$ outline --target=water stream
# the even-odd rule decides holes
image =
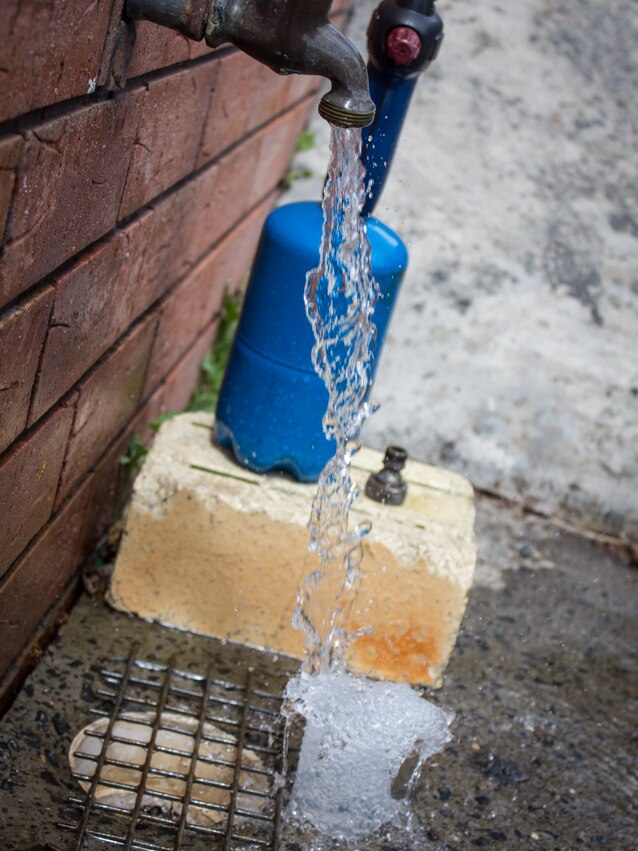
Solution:
[[[365,171],[360,159],[362,131],[333,127],[330,166],[323,199],[324,223],[319,266],[308,274],[305,291],[306,311],[316,339],[313,355],[313,365],[328,389],[329,401],[323,420],[324,434],[336,442],[336,452],[322,471],[310,518],[310,548],[319,554],[321,566],[307,578],[298,598],[293,624],[305,631],[307,652],[304,670],[309,674],[343,671],[348,640],[345,623],[357,590],[362,552],[361,539],[370,530],[367,524],[349,528],[349,509],[359,493],[350,476],[350,462],[359,445],[357,439],[363,422],[372,410],[368,397],[371,382],[375,329],[372,318],[378,295],[378,287],[372,275],[369,243],[360,213],[365,195]]]
[[[299,593],[293,624],[306,632],[306,656],[301,676],[288,682],[286,716],[305,718],[305,730],[288,816],[298,824],[314,828],[329,836],[348,841],[370,834],[402,812],[425,759],[443,749],[450,737],[446,715],[404,683],[386,683],[348,676],[345,671],[346,651],[354,636],[347,633],[347,621],[359,584],[363,537],[371,530],[369,524],[349,526],[349,511],[359,492],[349,472],[362,424],[376,407],[369,399],[375,338],[373,316],[379,289],[373,277],[365,223],[360,214],[365,194],[365,172],[360,160],[361,130],[332,128],[330,170],[323,198],[324,221],[319,266],[308,274],[305,293],[307,313],[315,335],[313,361],[329,392],[329,402],[323,421],[324,433],[336,442],[336,452],[321,474],[310,517],[310,548],[319,555],[319,566],[306,580]]]

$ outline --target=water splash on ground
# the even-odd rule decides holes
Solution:
[[[289,810],[293,820],[310,823],[328,836],[349,840],[368,835],[404,814],[423,762],[443,749],[451,738],[445,714],[404,683],[378,682],[335,673],[291,680],[286,694],[306,723],[295,783]]]

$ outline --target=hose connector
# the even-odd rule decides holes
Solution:
[[[365,494],[371,499],[385,505],[392,505],[397,506],[403,503],[407,494],[408,486],[401,476],[401,472],[408,458],[406,450],[398,446],[388,446],[385,453],[382,470],[369,476],[365,488]]]

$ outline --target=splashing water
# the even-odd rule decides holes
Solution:
[[[307,652],[304,671],[309,674],[343,670],[348,640],[345,623],[357,590],[362,552],[361,539],[370,529],[365,523],[350,530],[347,513],[359,493],[350,476],[350,463],[359,446],[357,439],[363,422],[375,407],[368,402],[376,332],[372,318],[378,296],[378,287],[372,275],[369,244],[364,222],[360,215],[365,195],[365,170],[360,161],[361,130],[332,127],[331,158],[323,202],[324,222],[319,267],[308,274],[305,291],[306,309],[316,340],[313,355],[313,365],[328,389],[329,401],[323,420],[324,434],[336,440],[336,452],[321,474],[309,524],[311,538],[310,549],[318,552],[322,566],[308,577],[299,595],[293,624],[306,632]]]
[[[305,718],[306,723],[289,813],[298,823],[310,824],[331,837],[349,840],[368,835],[404,813],[424,761],[442,750],[451,738],[446,715],[438,708],[424,700],[405,683],[378,682],[335,673],[291,680],[287,689],[287,698],[295,703],[295,711]]]

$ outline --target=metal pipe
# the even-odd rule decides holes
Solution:
[[[374,121],[365,135],[362,157],[371,186],[362,211],[367,215],[372,213],[385,184],[397,146],[403,124],[418,77],[425,71],[438,55],[444,35],[443,23],[435,8],[434,0],[383,0],[373,14],[368,30],[369,77],[371,93],[377,109]]]
[[[194,40],[205,38],[208,45],[214,48],[229,42],[280,74],[298,73],[325,76],[332,82],[332,90],[323,97],[319,107],[320,114],[333,124],[349,127],[366,127],[374,118],[375,108],[370,96],[365,63],[353,44],[328,22],[328,16],[332,0],[186,0],[127,0],[126,13],[134,20],[148,20],[176,30]]]
[[[213,3],[213,0],[127,0],[126,11],[128,17],[134,20],[149,20],[155,23],[178,31],[191,39],[199,41],[204,38]]]

